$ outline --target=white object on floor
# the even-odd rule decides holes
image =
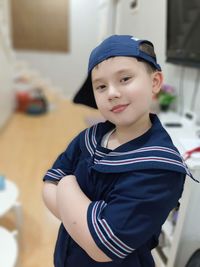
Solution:
[[[17,201],[17,200],[19,193],[17,186],[11,181],[6,178],[5,181],[5,189],[0,191],[0,217],[4,215],[7,212],[14,206]]]
[[[17,185],[13,182],[9,180],[6,177],[5,182],[5,189],[1,190],[0,191],[0,217],[3,217],[7,212],[12,211],[14,212],[16,221],[16,227],[18,231],[18,241],[20,241],[20,235],[21,233],[23,220],[21,203],[17,201],[19,193],[19,191]],[[1,250],[0,252],[1,254]]]
[[[18,249],[17,242],[15,238],[15,232],[11,232],[0,226],[0,266],[5,267],[13,267],[16,265],[17,261],[18,253]]]

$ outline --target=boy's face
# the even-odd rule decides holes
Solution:
[[[149,116],[149,113],[153,94],[158,93],[162,84],[162,73],[160,72],[149,73],[144,63],[138,61],[132,57],[114,57],[106,60],[97,65],[92,71],[91,75],[92,79],[93,90],[97,106],[104,118],[119,126],[130,126],[146,116]]]

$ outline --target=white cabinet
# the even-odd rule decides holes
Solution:
[[[194,252],[200,249],[200,211],[200,184],[197,183],[187,176],[182,197],[180,201],[180,206],[177,214],[172,212],[163,226],[160,238],[160,246],[153,250],[153,254],[157,267],[185,267],[190,258]],[[182,123],[182,127],[165,127],[169,133],[174,143],[181,153],[183,155],[190,141],[199,140],[197,135],[200,129],[191,121],[187,119],[179,117],[178,115],[171,113],[166,113],[159,116],[164,125],[164,127],[166,122]],[[196,179],[200,180],[200,154],[196,154],[196,155],[187,160],[186,162],[193,175]],[[177,215],[177,219],[173,217]],[[174,220],[175,224],[172,223]]]

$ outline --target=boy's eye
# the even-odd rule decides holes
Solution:
[[[104,85],[100,85],[96,87],[96,90],[100,90],[101,91],[105,89],[107,87]]]
[[[120,82],[123,82],[121,83],[126,82],[132,78],[130,77],[125,77],[121,79]]]

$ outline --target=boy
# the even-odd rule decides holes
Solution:
[[[149,267],[155,266],[151,253],[151,250],[157,246],[161,227],[170,212],[177,204],[182,194],[186,174],[193,178],[190,172],[168,134],[162,126],[157,116],[150,113],[151,100],[153,95],[158,93],[162,85],[163,77],[160,66],[157,62],[152,43],[146,40],[139,40],[129,35],[115,35],[108,38],[95,48],[90,55],[87,80],[74,99],[75,103],[82,103],[99,109],[107,121],[93,126],[80,133],[57,159],[53,166],[46,174],[44,178],[43,198],[50,211],[62,221],[55,250],[54,261],[55,267],[94,267],[98,266]]]

